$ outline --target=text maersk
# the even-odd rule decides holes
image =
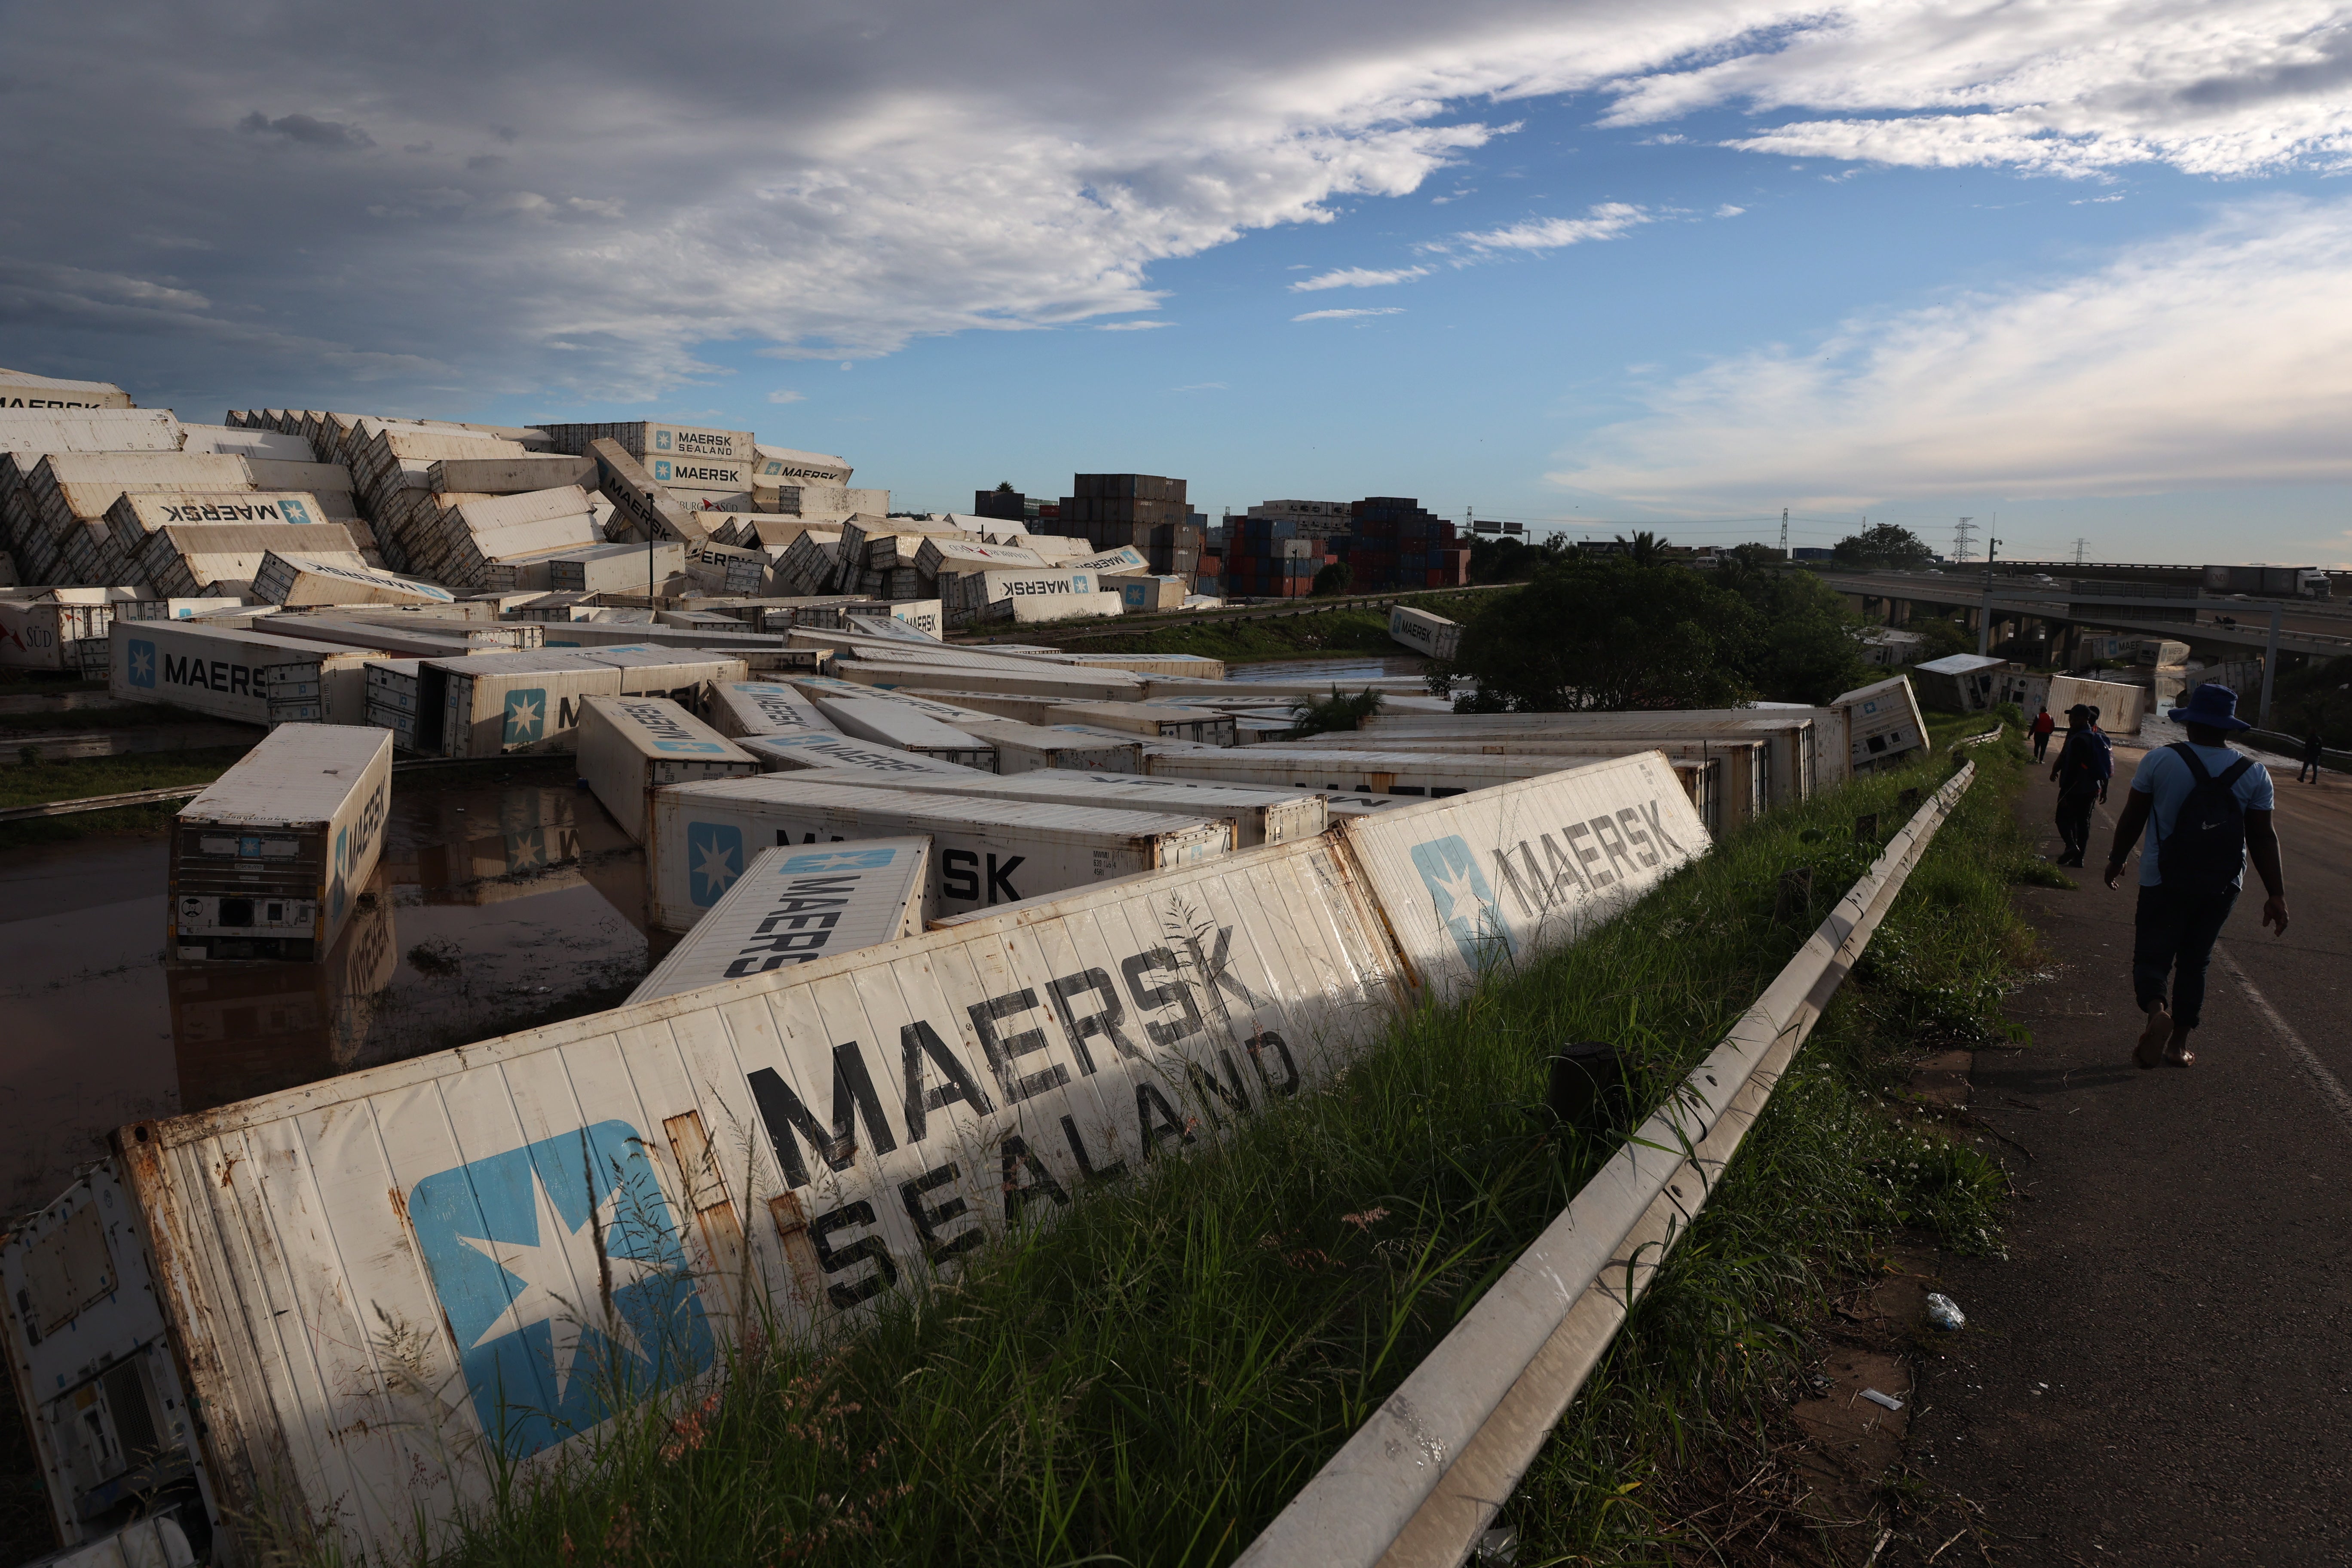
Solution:
[[[1660,864],[1659,843],[1685,858],[1690,854],[1663,826],[1663,806],[1655,798],[1637,808],[1624,807],[1612,814],[1559,825],[1557,843],[1550,833],[1537,834],[1543,859],[1528,841],[1491,847],[1490,851],[1522,912],[1532,918],[1573,893],[1591,895]]]
[[[1013,596],[1084,594],[1092,591],[1082,575],[1075,575],[1066,580],[1047,580],[1031,579],[1018,580],[1007,584],[1007,594]]]
[[[803,1147],[834,1173],[850,1169],[862,1154],[878,1156],[920,1144],[932,1135],[932,1114],[961,1102],[976,1117],[1042,1095],[1098,1070],[1097,1050],[1141,1062],[1211,1027],[1193,992],[1196,983],[1249,1061],[1258,1086],[1254,1097],[1231,1048],[1217,1049],[1218,1065],[1186,1063],[1200,1107],[1215,1125],[1219,1106],[1235,1113],[1297,1090],[1303,1077],[1286,1040],[1264,1028],[1243,1038],[1231,1027],[1233,1003],[1249,1010],[1266,1006],[1227,966],[1233,928],[1221,926],[1204,963],[1161,945],[1129,955],[1111,972],[1093,966],[1052,978],[1044,990],[1025,986],[971,1005],[963,1009],[986,1058],[986,1074],[975,1074],[948,1041],[959,1029],[921,1018],[901,1026],[898,1045],[904,1092],[894,1125],[860,1040],[834,1046],[829,1129],[773,1068],[754,1069],[745,1077],[788,1187],[808,1188],[815,1179]],[[827,1296],[837,1308],[852,1308],[896,1284],[899,1264],[878,1234],[837,1246],[835,1235],[877,1225],[874,1205],[859,1199],[820,1212],[808,1224],[819,1263],[828,1277]],[[899,1199],[934,1265],[982,1244],[985,1232],[963,1198],[933,1205],[926,1195],[961,1180],[960,1164],[948,1160],[898,1185]],[[1023,1138],[1011,1134],[999,1141],[1005,1224],[1017,1224],[1025,1204],[1042,1198],[1066,1205],[1069,1195]],[[1147,1160],[1165,1141],[1194,1142],[1194,1127],[1155,1079],[1147,1076],[1133,1088],[1138,1140]],[[1121,1174],[1124,1162],[1097,1166],[1073,1116],[1064,1115],[1058,1126],[1077,1172],[1087,1181]],[[961,1147],[970,1127],[949,1124],[942,1138]],[[1203,978],[1187,982],[1186,963],[1196,963]],[[1068,1061],[1050,1060],[1056,1037]]]

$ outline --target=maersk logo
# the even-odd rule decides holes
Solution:
[[[283,517],[285,523],[292,525],[307,525],[314,523],[317,520],[311,515],[306,503],[298,499],[285,498],[276,503]]]
[[[744,842],[740,829],[726,824],[689,823],[687,837],[690,898],[698,907],[707,908],[716,903],[745,869]]]
[[[525,689],[509,691],[505,697],[501,743],[509,747],[539,742],[544,737],[547,702],[544,689]]]
[[[713,1362],[713,1341],[653,1165],[635,1127],[610,1121],[439,1173],[416,1184],[408,1197],[409,1215],[482,1424],[509,1458],[527,1458],[604,1421],[620,1397],[636,1398],[703,1372]]]
[[[1432,898],[1435,911],[1453,935],[1465,960],[1475,966],[1512,954],[1511,938],[1491,890],[1467,842],[1457,835],[1414,846],[1409,855]]]
[[[654,437],[654,444],[656,449],[667,451],[672,447],[672,433],[666,430],[656,431]]]
[[[672,471],[670,463],[666,460],[656,459],[654,465],[654,477],[656,481],[664,483],[669,482]],[[667,436],[657,438],[662,444],[667,445]]]
[[[776,868],[781,876],[873,869],[888,867],[898,852],[892,849],[856,851],[835,851],[808,854],[788,858]]]
[[[127,640],[126,678],[131,687],[152,689],[156,686],[156,650],[152,641],[132,638]]]

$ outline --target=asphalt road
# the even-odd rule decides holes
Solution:
[[[2014,997],[2010,1015],[2033,1031],[2031,1047],[1977,1054],[1972,1108],[2005,1139],[2019,1186],[2006,1260],[1963,1260],[1942,1276],[1971,1321],[1925,1356],[1911,1449],[1916,1472],[1969,1502],[1992,1563],[2352,1564],[2352,781],[2335,773],[2320,787],[2294,785],[2292,763],[2273,769],[2292,922],[2284,940],[2259,927],[2260,883],[2252,872],[2218,950],[2192,1068],[2138,1071],[2130,1060],[2139,1022],[2128,978],[2134,881],[2111,893],[2095,880],[2140,753],[2118,750],[2116,777],[2079,891],[2022,890],[2020,901],[2048,943],[2053,973]],[[2053,854],[2053,788],[2042,779],[2020,806]],[[1974,1543],[1958,1542],[1949,1561],[1976,1560]]]

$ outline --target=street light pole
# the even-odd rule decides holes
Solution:
[[[1989,536],[1987,563],[1979,629],[1979,656],[1988,656],[1991,624],[1993,584],[1993,563],[2000,541]]]

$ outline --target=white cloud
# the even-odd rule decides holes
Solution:
[[[1333,309],[1306,312],[1290,318],[1295,322],[1374,317],[1404,313],[1402,307],[1379,308]]]
[[[1849,321],[1823,342],[1745,353],[1653,390],[1647,415],[1600,433],[1581,465],[1548,476],[1563,486],[1644,499],[1794,497],[1814,507],[1951,492],[2035,497],[2146,494],[2192,488],[2352,482],[2352,199],[2324,205],[2261,201],[2227,214],[2200,234],[2140,247],[2096,272],[2004,293],[1962,295],[1928,309]]]
[[[1172,327],[1178,324],[1168,320],[1153,320],[1131,321],[1098,324],[1093,330],[1104,331],[1137,331]]]
[[[805,401],[805,395],[798,391],[791,390],[774,390],[767,394],[767,401],[772,404],[785,405]]]
[[[2352,162],[2352,37],[2317,0],[2095,0],[1995,5],[1975,0],[1657,0],[1638,8],[1507,0],[1438,8],[1400,0],[1302,0],[1296,5],[1114,6],[1082,27],[1034,3],[978,9],[931,0],[833,0],[726,13],[726,45],[613,53],[608,39],[643,34],[643,13],[616,0],[519,0],[499,12],[347,7],[326,27],[249,4],[253,26],[198,28],[163,0],[117,0],[110,7],[20,6],[8,21],[12,56],[44,61],[0,100],[44,151],[16,172],[9,259],[50,277],[39,308],[0,309],[16,358],[138,365],[151,399],[182,391],[339,407],[363,373],[375,407],[393,385],[430,408],[499,394],[646,400],[711,377],[701,343],[825,363],[884,355],[925,334],[1058,327],[1153,309],[1152,268],[1276,226],[1328,223],[1349,201],[1411,195],[1509,129],[1503,105],[1570,92],[1605,93],[1611,123],[1687,133],[1667,121],[1728,106],[1758,117],[1738,146],[1790,157],[2093,174],[2152,161],[2210,175]],[[1455,261],[1616,237],[1599,211],[1451,242]],[[131,279],[210,302],[121,326],[120,283],[83,294],[74,278]],[[128,166],[161,196],[126,226],[114,195]],[[782,58],[793,61],[793,91],[773,90]],[[175,235],[168,257],[141,236]]]
[[[1477,254],[1507,251],[1542,252],[1586,242],[1614,239],[1635,227],[1654,220],[1654,216],[1641,206],[1622,203],[1605,203],[1590,207],[1585,217],[1531,220],[1493,230],[1464,233],[1427,247],[1434,251],[1449,251],[1462,246]]]
[[[1357,288],[1390,285],[1413,280],[1429,275],[1431,268],[1420,265],[1409,268],[1381,270],[1360,268],[1352,268],[1327,272],[1311,279],[1292,283],[1287,287],[1293,291],[1313,291],[1341,288]]]
[[[1743,215],[1746,209],[1738,205],[1727,203],[1718,206],[1713,216],[1719,219],[1726,219]]]

